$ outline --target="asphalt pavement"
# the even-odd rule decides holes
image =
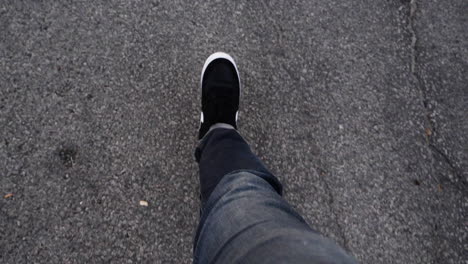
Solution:
[[[286,198],[314,228],[333,239],[363,263],[468,263],[468,4],[462,0],[443,1],[427,0],[179,1],[89,1],[1,0],[0,6],[0,263],[191,263],[193,234],[198,222],[198,174],[193,155],[199,120],[199,76],[204,59],[214,51],[227,51],[237,60],[244,88],[241,101],[240,131],[271,170],[284,184]]]

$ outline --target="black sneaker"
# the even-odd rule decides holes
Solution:
[[[224,123],[232,126],[237,130],[237,121],[239,105],[240,91],[240,80],[238,71],[235,62],[231,56],[222,52],[216,52],[208,57],[204,64],[201,76],[202,103],[201,122],[198,139],[201,139],[208,131],[211,126],[217,123]]]

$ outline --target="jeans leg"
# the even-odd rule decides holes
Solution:
[[[264,165],[252,152],[249,146],[236,130],[232,129],[218,128],[209,132],[201,141],[195,152],[196,159],[199,164],[200,183],[202,207],[206,202],[212,192],[223,176],[237,170],[252,170],[268,174],[270,174]],[[275,178],[273,184],[275,189],[281,194],[282,190],[282,186]]]
[[[194,241],[194,263],[356,263],[355,259],[351,257],[331,240],[324,237],[310,228],[304,220],[281,196],[281,184],[263,165],[250,150],[247,144],[235,130],[223,129],[215,129],[205,136],[196,152],[196,158],[200,165],[201,195],[204,200],[201,218]]]
[[[201,218],[195,239],[194,252],[194,263],[333,263],[357,263],[354,259],[332,241],[311,229],[304,220],[275,190],[266,179],[273,176],[249,171],[238,171],[227,175],[220,181],[207,202]]]

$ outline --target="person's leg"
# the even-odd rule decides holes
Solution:
[[[260,160],[253,154],[248,145],[235,129],[239,104],[240,88],[240,81],[235,63],[229,55],[222,53],[215,53],[206,60],[202,73],[202,110],[199,136],[200,142],[195,154],[200,170],[200,185],[202,205],[201,216],[194,243],[194,263],[355,263],[354,259],[348,255],[331,241],[311,229],[302,218],[281,196],[282,188],[280,182],[268,171]]]
[[[201,141],[195,152],[196,159],[199,164],[200,180],[200,193],[202,205],[204,205],[212,192],[223,176],[236,170],[252,170],[268,174],[268,171],[260,160],[253,154],[248,145],[236,130],[227,128],[216,128],[208,133]],[[275,189],[280,193],[282,188],[280,183],[276,179],[272,183]]]
[[[204,137],[196,151],[197,161],[199,161],[202,203],[202,212],[194,243],[194,263],[354,263],[356,261],[330,240],[322,236],[310,228],[303,219],[281,196],[281,184],[265,167],[261,162],[251,151],[248,145],[235,129],[228,129],[218,128],[211,131]]]

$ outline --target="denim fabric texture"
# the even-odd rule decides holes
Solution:
[[[196,151],[195,155],[200,168],[200,182],[202,206],[200,220],[194,240],[194,263],[357,263],[355,259],[349,255],[332,241],[310,228],[303,218],[282,198],[282,187],[278,179],[269,172],[258,158],[253,154],[248,145],[236,130],[219,128],[211,131],[202,139]]]

